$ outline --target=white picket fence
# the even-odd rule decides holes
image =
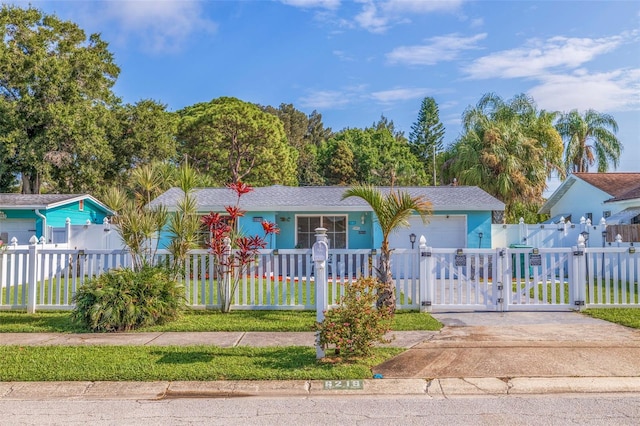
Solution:
[[[640,256],[633,247],[518,249],[438,249],[422,246],[416,250],[398,249],[392,253],[392,271],[395,282],[398,308],[432,311],[463,310],[503,311],[516,310],[563,310],[590,307],[639,307],[638,282],[640,275]],[[114,268],[131,266],[131,257],[126,250],[76,250],[44,247],[38,243],[24,248],[11,248],[0,253],[0,310],[68,310],[73,308],[73,295],[84,282]],[[239,281],[232,303],[232,309],[268,309],[315,310],[315,273],[310,250],[263,250],[249,272]],[[205,250],[193,250],[189,255],[182,280],[188,305],[195,309],[220,309],[220,303],[212,255]],[[328,265],[328,304],[333,305],[337,303],[345,285],[358,277],[374,275],[378,257],[372,250],[330,250]],[[158,252],[158,261],[170,255],[166,252]]]

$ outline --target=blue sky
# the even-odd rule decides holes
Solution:
[[[461,113],[486,93],[493,92],[508,100],[520,92],[532,96],[540,109],[564,111],[593,109],[613,115],[620,127],[618,135],[625,148],[617,171],[640,171],[640,2],[634,1],[351,1],[329,0],[236,1],[30,1],[35,7],[73,21],[90,33],[98,31],[109,44],[122,71],[114,90],[126,103],[148,98],[165,103],[171,111],[222,96],[233,96],[245,101],[275,106],[288,102],[306,113],[321,112],[325,125],[336,131],[346,127],[366,127],[384,115],[408,135],[424,96],[434,97],[439,106],[441,119],[446,128],[445,145],[459,137]],[[25,7],[29,2],[12,2]]]

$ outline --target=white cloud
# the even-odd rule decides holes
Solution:
[[[540,107],[548,110],[567,111],[574,109],[582,110],[593,109],[601,112],[622,111],[640,107],[640,69],[622,69],[604,73],[587,74],[583,69],[570,75],[548,75],[541,78],[541,83],[532,88],[528,92]]]
[[[333,10],[337,9],[340,5],[340,0],[280,0],[283,4],[295,7],[306,8],[321,8]]]
[[[444,12],[453,12],[458,10],[463,3],[463,0],[431,0],[427,1],[423,0],[389,0],[381,4],[381,8],[385,11],[391,11],[409,13],[421,13]]]
[[[422,98],[432,91],[432,90],[425,88],[399,88],[388,90],[375,92],[371,93],[371,98],[377,101],[384,103],[389,103],[397,101],[403,101],[415,99]]]
[[[102,3],[105,8],[97,19],[114,21],[120,27],[121,37],[126,38],[132,35],[140,37],[145,50],[156,52],[174,51],[180,49],[191,35],[197,32],[215,32],[217,27],[215,23],[204,18],[202,3],[197,1],[169,0],[161,1],[128,1],[106,2]]]
[[[370,0],[359,0],[363,4],[361,12],[355,16],[354,20],[361,27],[373,33],[383,33],[394,24],[408,23],[412,15],[419,14],[426,14],[440,12],[450,13],[458,10],[462,4],[464,0],[431,0],[427,1],[423,0],[389,0],[381,2]]]
[[[545,41],[531,40],[524,46],[519,48],[497,52],[477,59],[464,70],[471,79],[533,77],[538,76],[554,69],[572,69],[590,61],[599,55],[616,49],[623,41],[623,37],[619,36],[598,39],[554,37]]]
[[[433,65],[439,62],[456,60],[462,51],[479,49],[478,42],[486,38],[486,32],[469,37],[463,37],[456,34],[434,37],[426,40],[426,44],[410,46],[401,46],[394,49],[386,55],[387,59],[390,63],[398,63],[412,65]]]
[[[343,61],[348,62],[354,61],[354,58],[346,52],[341,50],[335,50],[332,52],[334,56],[336,56],[339,60]]]
[[[353,19],[363,28],[374,33],[381,33],[386,31],[388,27],[388,18],[384,16],[379,16],[377,5],[371,1],[364,4],[362,11]]]
[[[300,105],[305,108],[324,109],[338,108],[350,103],[348,94],[341,91],[311,91],[305,96],[300,99]]]
[[[482,18],[477,18],[472,20],[471,19],[470,26],[472,28],[479,28],[483,26],[484,26],[484,19]]]

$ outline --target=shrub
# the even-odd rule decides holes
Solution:
[[[393,317],[393,313],[389,306],[376,307],[377,294],[383,286],[381,282],[373,277],[359,279],[345,286],[345,295],[340,299],[339,306],[325,312],[325,317],[323,321],[316,324],[315,328],[319,335],[319,342],[325,350],[331,347],[335,348],[336,353],[347,358],[369,355],[375,342],[388,343],[384,335],[390,331]]]
[[[90,280],[80,287],[74,297],[75,307],[71,315],[73,322],[96,332],[129,331],[140,327],[165,323],[178,317],[185,305],[184,292],[182,287],[173,279],[173,275],[165,268],[155,266],[143,266],[138,272],[130,269],[114,269]]]

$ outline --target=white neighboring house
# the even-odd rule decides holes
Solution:
[[[640,228],[640,173],[632,173],[575,173],[571,175],[560,185],[539,210],[539,214],[549,214],[551,218],[546,223],[559,223],[562,218],[574,224],[580,223],[581,218],[590,219],[593,226],[599,226],[601,219],[605,218],[607,229],[611,228],[612,232],[608,232],[607,241],[611,242],[617,233],[624,233],[623,241],[638,242],[638,237],[636,228]],[[631,227],[627,225],[638,225]]]

